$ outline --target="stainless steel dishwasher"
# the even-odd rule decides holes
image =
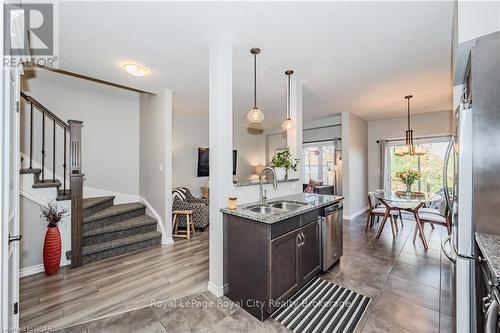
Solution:
[[[326,207],[321,210],[321,216],[320,220],[321,226],[321,269],[325,271],[338,261],[343,254],[343,206],[341,202],[339,202]]]

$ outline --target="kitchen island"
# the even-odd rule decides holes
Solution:
[[[271,201],[263,205],[256,203],[238,206],[235,210],[222,209],[224,217],[224,273],[226,289],[225,295],[237,303],[248,312],[262,321],[268,317],[295,293],[319,273],[321,260],[320,247],[321,243],[319,219],[325,207],[340,204],[344,197],[304,193],[269,200]]]

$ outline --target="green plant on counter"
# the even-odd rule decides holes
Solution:
[[[297,171],[297,167],[298,165],[299,159],[292,159],[291,154],[288,147],[285,149],[276,153],[273,157],[271,162],[273,167],[283,167],[288,170],[291,169],[294,171]]]

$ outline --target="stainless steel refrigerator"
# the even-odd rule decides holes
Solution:
[[[475,288],[475,231],[500,235],[500,34],[497,33],[478,39],[470,53],[468,68],[464,80],[464,91],[461,104],[453,114],[454,130],[447,154],[443,176],[445,184],[445,193],[449,205],[452,209],[452,235],[442,242],[443,253],[452,261],[452,295],[456,332],[476,332],[476,318],[477,314]],[[448,168],[453,168],[453,181],[447,185],[446,177]]]

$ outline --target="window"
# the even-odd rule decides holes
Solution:
[[[399,156],[395,155],[395,149],[404,145],[404,142],[395,142],[389,145],[390,171],[390,189],[393,191],[403,191],[407,189],[404,184],[396,178],[396,172],[410,169],[419,171],[421,175],[420,179],[413,185],[412,190],[417,191],[421,191],[435,193],[440,192],[443,188],[443,182],[442,178],[445,153],[448,145],[448,138],[444,138],[434,139],[434,141],[428,140],[423,141],[420,146],[427,154],[420,156],[409,156],[411,155]],[[448,180],[452,179],[453,167],[448,168]]]
[[[326,185],[333,185],[335,178],[335,147],[333,141],[328,141],[326,142],[322,142],[311,144],[303,144],[304,176],[305,183],[310,179],[323,182]]]

